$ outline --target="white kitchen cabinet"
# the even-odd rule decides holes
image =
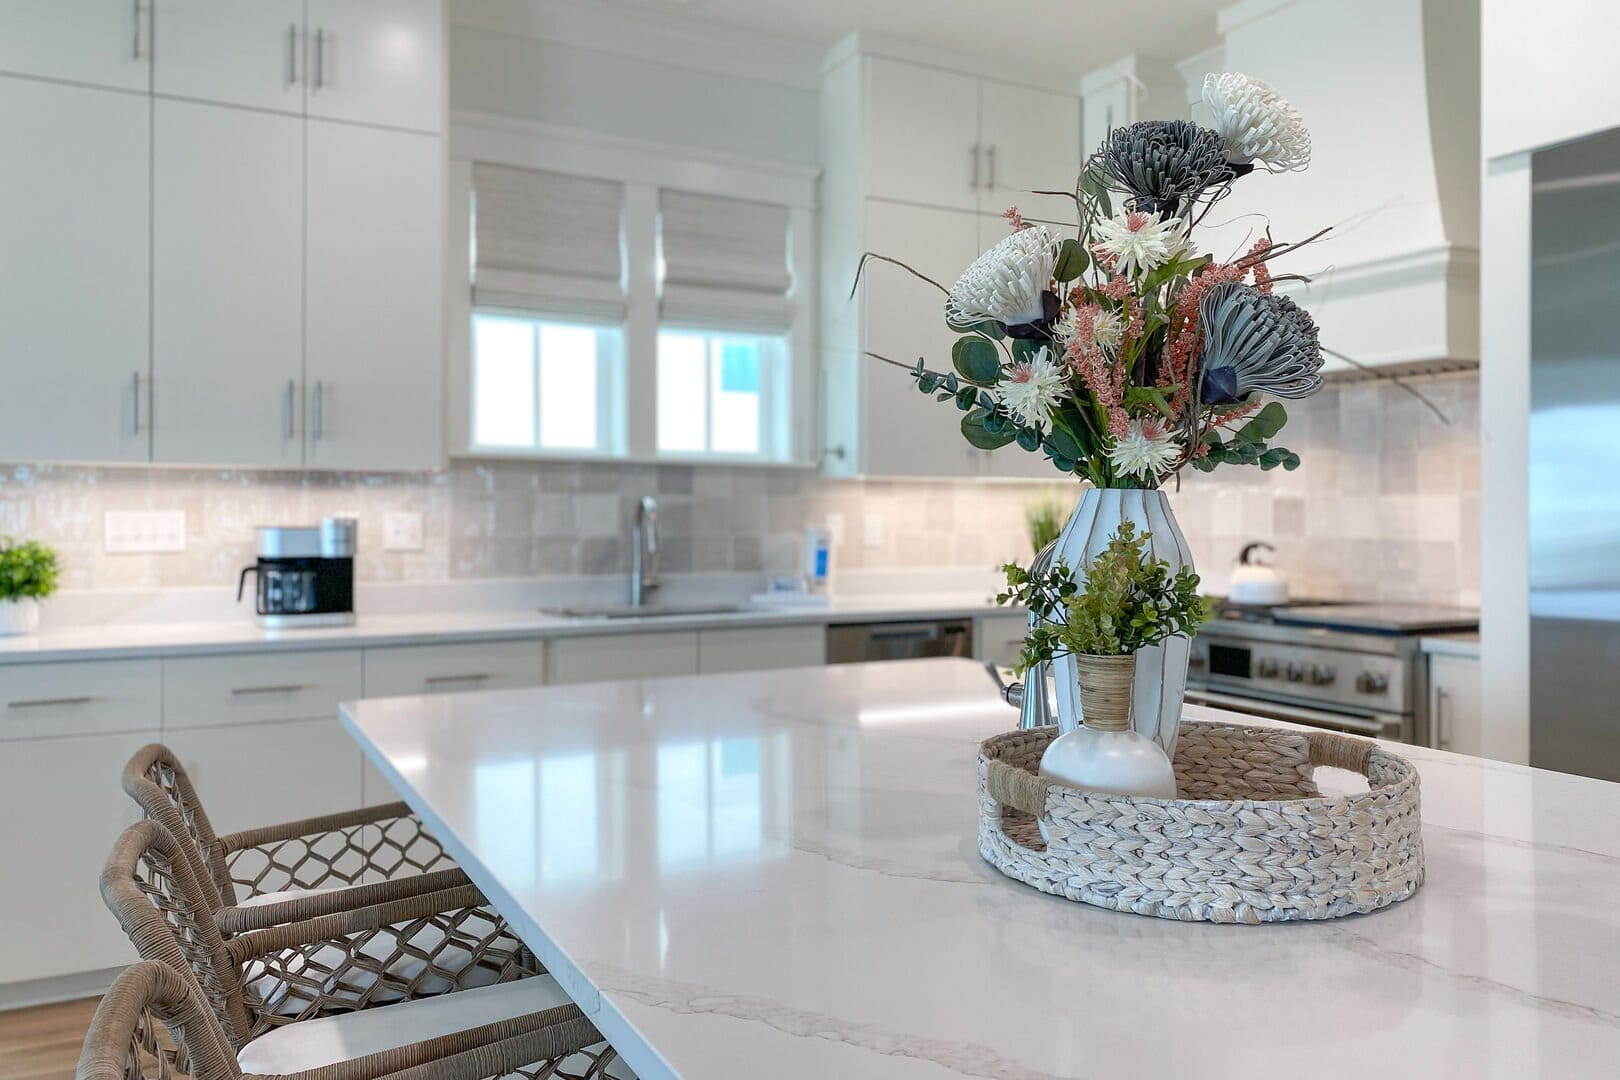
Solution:
[[[1016,663],[1028,629],[1028,615],[1022,611],[982,616],[975,619],[974,636],[974,657],[1004,667],[1013,667]]]
[[[541,640],[523,640],[367,648],[364,655],[364,696],[368,698],[486,690],[538,686],[543,682],[545,645]]]
[[[0,838],[8,863],[0,910],[11,929],[0,968],[0,983],[24,982],[115,967],[138,959],[117,921],[104,906],[97,887],[98,876],[120,832],[141,816],[118,782],[124,765],[137,750],[160,737],[156,728],[111,734],[30,740],[0,745]]]
[[[307,0],[307,31],[309,38],[308,116],[434,132],[442,129],[444,104],[443,60],[444,36],[441,0],[392,0],[384,5],[371,0]]]
[[[144,92],[149,90],[153,41],[152,12],[149,0],[0,0],[0,72]],[[16,149],[8,142],[8,152]]]
[[[979,208],[993,213],[1015,204],[1031,216],[1049,217],[1061,220],[1069,216],[1073,206],[1054,196],[1031,196],[1033,190],[1072,191],[1081,167],[1080,104],[1078,97],[1011,83],[987,79],[979,81],[980,140],[985,147],[984,181]]]
[[[180,761],[194,783],[216,831],[220,834],[347,810],[362,804],[362,752],[341,726],[334,709],[330,716],[311,719],[238,724],[165,731],[164,740]]]
[[[362,697],[362,654],[356,649],[313,649],[294,652],[243,653],[219,656],[169,658],[164,660],[164,728],[167,733],[187,728],[262,723],[287,720],[336,717],[340,702]]]
[[[815,624],[776,627],[760,626],[746,628],[704,630],[698,634],[698,672],[705,674],[764,670],[825,665],[826,661],[826,626]]]
[[[304,0],[150,0],[159,36],[151,83],[156,94],[299,114],[303,114],[306,76],[304,21]]]
[[[1479,756],[1483,755],[1483,726],[1479,661],[1477,657],[1444,653],[1432,653],[1428,656],[1430,741],[1436,748],[1457,753]]]
[[[0,76],[0,246],[0,379],[8,406],[0,430],[0,461],[143,462],[149,460],[150,128],[149,101],[137,95]]]
[[[548,685],[696,674],[699,670],[697,633],[688,631],[658,631],[553,639],[547,648],[546,681]]]
[[[979,135],[979,79],[971,75],[882,57],[867,57],[865,94],[870,104],[869,123],[865,125],[866,193],[874,197],[975,211],[985,178]]]
[[[139,729],[156,730],[161,726],[162,688],[160,661],[154,660],[120,660],[112,661],[15,664],[0,668],[0,744],[31,739],[104,734]]]
[[[300,392],[303,376],[303,120],[293,116],[160,99],[154,102],[153,311],[153,458],[160,462],[295,466],[302,463]]]
[[[332,468],[435,468],[441,463],[442,303],[443,149],[438,137],[311,120],[308,124],[305,304],[305,458],[308,465]]]

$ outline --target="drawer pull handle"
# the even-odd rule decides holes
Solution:
[[[284,684],[279,685],[240,687],[233,688],[230,692],[233,696],[276,694],[287,694],[309,689],[306,684]]]
[[[486,681],[493,676],[488,673],[469,673],[465,674],[456,674],[429,676],[424,679],[426,685],[435,685]]]
[[[89,695],[56,698],[17,700],[8,702],[8,708],[13,709],[78,706],[93,702],[97,699]]]

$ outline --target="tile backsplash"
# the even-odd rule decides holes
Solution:
[[[628,528],[636,499],[655,494],[662,510],[664,571],[786,572],[797,568],[804,525],[842,519],[835,568],[992,567],[1028,555],[1023,508],[1041,493],[1066,491],[1063,485],[830,480],[793,469],[504,462],[456,462],[443,472],[397,474],[17,465],[0,467],[0,533],[45,539],[63,556],[65,587],[78,589],[229,585],[251,558],[256,524],[311,522],[326,514],[349,513],[361,518],[359,576],[362,580],[432,582],[466,579],[617,574],[629,571]],[[1297,595],[1474,604],[1478,597],[1478,440],[1477,377],[1426,379],[1420,387],[1449,417],[1444,424],[1420,402],[1389,382],[1330,386],[1310,401],[1294,404],[1282,441],[1305,460],[1295,473],[1235,468],[1188,476],[1172,500],[1211,589],[1224,588],[1235,553],[1247,540],[1270,539]],[[181,509],[187,517],[187,550],[173,554],[105,554],[102,545],[106,510]],[[395,510],[423,515],[423,548],[412,552],[384,552],[382,516]]]

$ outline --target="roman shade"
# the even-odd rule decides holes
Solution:
[[[608,321],[623,321],[626,308],[621,237],[621,213],[624,189],[620,182],[503,165],[475,163],[473,169],[475,235],[474,306],[482,308],[503,308]]]
[[[677,191],[659,192],[660,245],[664,267],[659,315],[665,324],[703,329],[779,333],[788,330],[792,316],[788,207]]]

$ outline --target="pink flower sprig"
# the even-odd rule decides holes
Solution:
[[[1002,216],[1009,224],[1012,231],[1020,231],[1030,227],[1020,215],[1019,208],[1015,205],[1009,207],[1002,212]]]

